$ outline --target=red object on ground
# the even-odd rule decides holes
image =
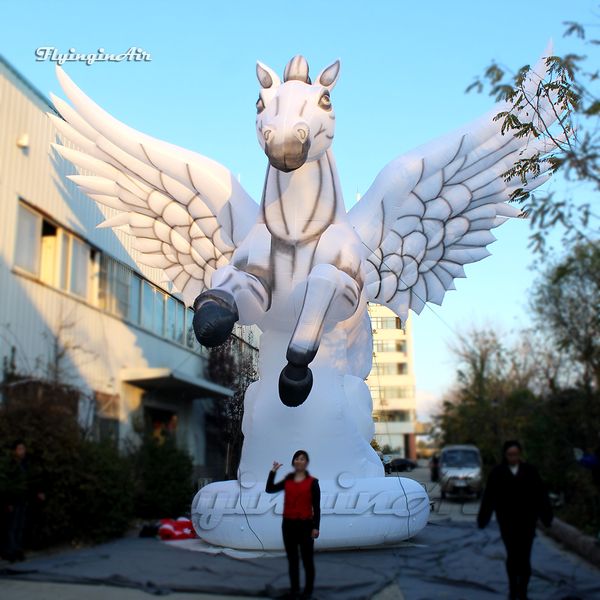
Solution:
[[[170,519],[164,519],[160,520],[160,525],[158,531],[159,536],[161,540],[180,540],[197,538],[191,520],[185,518],[181,518],[176,520]]]

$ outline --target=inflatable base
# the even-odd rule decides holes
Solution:
[[[316,549],[359,548],[394,544],[412,537],[424,528],[428,520],[430,509],[429,498],[424,488],[414,480],[395,476],[374,478],[354,479],[348,474],[342,474],[335,480],[320,479],[322,512],[319,538],[316,542]],[[267,494],[264,490],[264,482],[245,481],[243,479],[211,483],[197,493],[192,504],[192,522],[199,537],[210,544],[236,549],[253,550],[282,550],[281,520],[283,511],[283,493]]]

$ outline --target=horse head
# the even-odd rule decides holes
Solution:
[[[309,69],[306,59],[299,55],[291,59],[285,69],[283,83],[272,69],[261,63],[257,63],[257,76],[261,87],[259,97],[256,104],[257,110],[256,124],[258,140],[269,160],[270,165],[276,169],[287,172],[298,169],[308,161],[318,160],[331,145],[334,134],[335,117],[330,97],[330,93],[336,83],[340,68],[339,60],[324,69],[312,84],[309,74]]]

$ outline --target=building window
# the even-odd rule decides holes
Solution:
[[[165,334],[165,305],[166,295],[159,290],[157,288],[155,291],[154,304],[154,331],[157,335],[164,336]]]
[[[69,236],[64,232],[62,232],[60,238],[61,239],[60,246],[60,258],[58,262],[60,271],[58,283],[60,289],[67,291],[69,266]]]
[[[200,352],[192,327],[194,311],[185,308],[184,303],[139,276],[129,267],[107,255],[99,253],[78,237],[49,221],[25,204],[20,202],[18,211],[17,238],[15,249],[15,266],[37,277],[43,282],[87,300],[91,273],[95,271],[92,267],[98,264],[99,270],[97,298],[93,299],[94,304],[105,311],[142,327],[154,333]]]
[[[118,314],[129,319],[130,311],[130,296],[131,274],[130,270],[123,265],[114,261],[114,293],[115,309]]]
[[[370,386],[371,393],[373,400],[377,400],[381,401],[385,400],[408,399],[412,399],[414,396],[414,389],[410,386]]]
[[[407,350],[406,340],[374,340],[373,344],[373,348],[374,352],[397,352],[406,354]]]
[[[133,273],[131,272],[129,294],[129,320],[135,324],[140,324],[140,309],[141,299],[142,279]]]
[[[382,329],[402,329],[401,321],[399,317],[372,317],[371,320],[373,330]]]
[[[129,294],[130,280],[131,275],[129,269],[119,263],[106,255],[102,255],[100,259],[98,302],[100,308],[127,319],[129,314],[130,300]]]
[[[18,213],[18,219],[16,245],[15,252],[15,264],[20,268],[34,275],[39,275],[40,259],[40,248],[41,242],[42,220],[41,216],[34,212],[24,205],[20,203]]]
[[[148,282],[144,281],[142,285],[141,319],[141,326],[151,331],[153,327],[154,309],[154,302],[155,288]]]
[[[17,242],[15,252],[15,265],[40,279],[44,283],[58,287],[83,298],[87,298],[92,249],[79,238],[63,230],[54,223],[49,221],[23,203],[19,203],[17,231]]]
[[[182,345],[184,343],[185,325],[185,306],[181,303],[177,303],[176,312],[176,336],[175,340]]]
[[[379,375],[404,375],[408,373],[407,363],[401,362],[403,363],[391,363],[375,364],[373,365],[372,374]]]
[[[167,337],[172,340],[176,340],[177,329],[176,328],[176,305],[177,303],[175,299],[169,296],[166,300],[165,311],[165,329]]]
[[[100,442],[118,443],[119,431],[119,396],[97,392],[95,394],[95,417],[96,437]]]
[[[374,421],[379,422],[410,422],[412,419],[412,411],[408,410],[386,410],[384,411],[377,411],[373,413]]]
[[[71,242],[70,247],[71,251],[70,258],[70,264],[69,291],[83,298],[87,297],[89,271],[88,272],[91,253],[91,248],[77,238],[71,236]]]
[[[56,285],[56,276],[58,263],[57,258],[59,250],[59,231],[55,225],[45,220],[42,220],[41,242],[40,249],[40,265],[39,274],[40,280],[49,285]]]
[[[187,333],[186,342],[188,347],[193,348],[197,345],[197,341],[195,335],[193,327],[193,321],[194,313],[193,309],[188,309],[185,311],[186,315],[186,327]]]

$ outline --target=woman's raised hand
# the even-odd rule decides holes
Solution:
[[[279,463],[276,461],[273,462],[272,470],[273,472],[277,472],[277,471],[282,465],[282,463]]]

